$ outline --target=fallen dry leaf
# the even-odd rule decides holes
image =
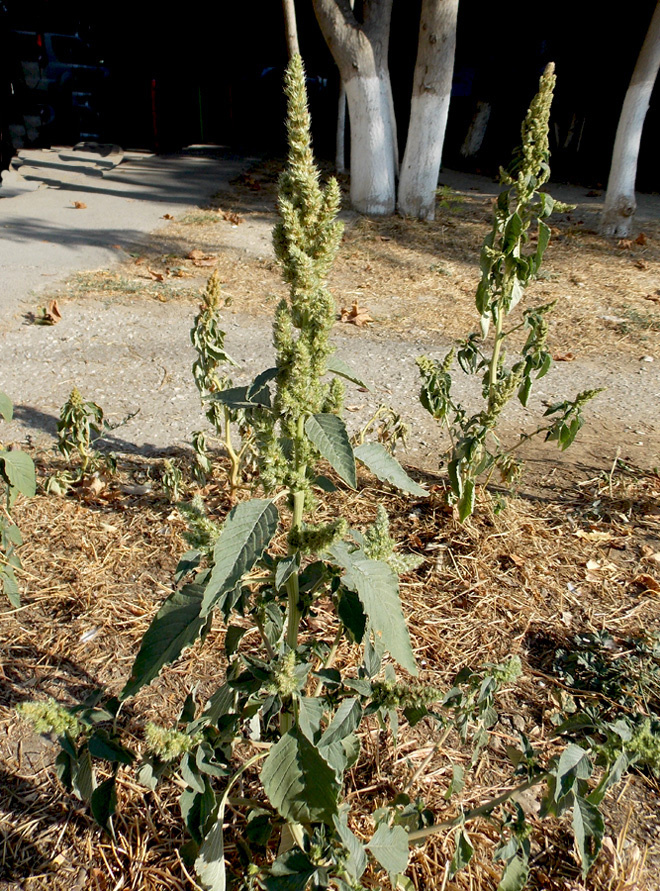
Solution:
[[[152,279],[159,282],[163,282],[165,279],[165,274],[149,269],[148,268],[148,272]]]
[[[243,218],[235,212],[229,211],[223,211],[222,214],[223,219],[237,226],[243,222]]]
[[[198,249],[192,249],[187,255],[187,259],[194,260],[203,258],[205,255],[203,251]]]
[[[645,590],[645,592],[650,591],[656,593],[660,593],[660,583],[652,576],[646,573],[642,573],[633,580],[635,584],[642,586]]]
[[[86,209],[87,205],[83,202],[79,201],[74,201],[72,206],[76,209]]]
[[[633,244],[632,239],[625,239],[623,238],[618,240],[617,246],[622,249],[631,249]]]
[[[641,245],[645,245],[647,241],[647,237],[644,232],[640,232],[638,236],[636,237],[635,242],[636,244]]]
[[[165,214],[164,214],[162,218],[166,220],[173,220],[176,218],[171,214],[167,213]]]
[[[218,261],[217,257],[210,255],[208,256],[202,256],[201,258],[197,258],[193,259],[193,264],[197,267],[208,267],[215,266]]]
[[[579,529],[575,534],[576,537],[590,541],[611,541],[614,536],[610,533],[603,531],[593,530],[595,531],[587,531]],[[589,568],[589,564],[587,564],[587,568]]]
[[[350,309],[343,307],[340,312],[340,321],[342,322],[354,324],[359,327],[366,325],[374,321],[370,315],[368,310],[359,307],[357,300],[355,300]]]
[[[42,307],[38,315],[34,319],[34,323],[42,325],[52,325],[56,324],[61,320],[62,316],[56,299],[54,299],[49,302],[48,307]]]
[[[635,267],[641,270],[645,270],[648,269],[648,264],[645,260],[641,259],[640,259],[635,262]]]
[[[553,355],[554,361],[565,362],[570,362],[575,361],[576,357],[572,352],[567,352],[565,353],[558,353]]]
[[[660,292],[657,292],[659,293],[645,295],[643,299],[653,302],[660,305]]]

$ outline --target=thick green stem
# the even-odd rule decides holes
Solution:
[[[286,582],[288,601],[286,642],[288,647],[292,650],[297,650],[299,629],[301,618],[301,613],[299,605],[299,577],[298,572],[294,572]],[[302,524],[305,496],[304,491],[293,492],[293,507],[292,528],[297,528]],[[294,714],[282,711],[280,721],[280,729],[283,734],[287,732],[292,728],[294,721]]]

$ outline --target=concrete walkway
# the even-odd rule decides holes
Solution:
[[[28,309],[34,309],[34,298],[27,304],[27,298],[75,271],[111,265],[158,226],[165,213],[179,213],[188,206],[198,206],[244,169],[250,160],[233,156],[209,157],[200,155],[158,156],[126,152],[117,167],[100,157],[95,161],[88,152],[76,152],[69,149],[21,151],[18,168],[3,175],[3,185],[0,189],[0,336]]]

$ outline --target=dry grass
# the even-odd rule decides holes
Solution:
[[[499,698],[500,721],[458,801],[444,801],[453,763],[468,766],[470,755],[453,735],[435,752],[411,791],[424,797],[439,819],[452,818],[459,803],[467,808],[484,802],[510,779],[503,747],[516,741],[522,719],[536,748],[552,751],[550,716],[557,710],[557,686],[551,673],[552,652],[576,633],[607,629],[617,639],[660,632],[656,593],[638,583],[641,576],[659,578],[656,550],[660,531],[660,478],[616,467],[611,477],[601,476],[563,493],[563,500],[513,499],[497,514],[489,497],[471,523],[460,526],[444,503],[441,484],[430,479],[431,497],[411,503],[365,478],[359,492],[334,494],[324,509],[344,512],[357,527],[371,522],[377,500],[387,507],[400,548],[422,554],[426,561],[401,587],[423,681],[447,688],[456,670],[520,654],[526,670],[522,680]],[[154,795],[138,786],[130,769],[120,772],[116,841],[102,837],[83,807],[60,789],[51,766],[55,750],[17,722],[12,708],[22,700],[52,695],[65,704],[79,701],[98,686],[116,694],[129,673],[139,639],[170,586],[175,564],[184,547],[178,513],[158,498],[128,497],[112,485],[100,502],[41,496],[20,504],[16,517],[24,532],[24,607],[0,614],[3,676],[0,729],[5,794],[1,813],[0,887],[35,889],[186,889],[194,887],[177,852],[184,837],[176,805],[177,787],[166,783]],[[610,797],[606,848],[587,887],[599,891],[630,891],[654,888],[660,855],[656,780],[635,774]],[[433,748],[436,731],[426,719],[412,729],[403,724],[397,745],[392,747],[374,720],[362,733],[363,753],[346,786],[358,833],[370,834],[370,812],[402,790]],[[223,632],[219,622],[203,647],[197,645],[131,702],[125,718],[128,744],[138,747],[144,721],[155,718],[163,724],[174,718],[187,692],[197,684],[201,701],[217,685],[224,665]],[[470,827],[477,854],[467,871],[445,883],[447,864],[453,852],[451,837],[437,836],[412,854],[409,873],[417,890],[495,889],[499,872],[490,859],[497,832],[484,821]],[[534,888],[581,889],[567,825],[536,820],[532,798]],[[334,632],[330,615],[320,611],[306,631],[331,639]],[[212,511],[220,518],[230,506],[220,487],[207,492]],[[356,655],[346,646],[338,658],[349,665]],[[366,887],[380,887],[376,875],[366,875]],[[247,778],[246,791],[256,792],[255,775]],[[242,818],[231,816],[240,836]]]

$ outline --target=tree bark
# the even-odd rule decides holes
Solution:
[[[660,64],[660,0],[657,4],[625,97],[617,129],[609,178],[600,228],[601,234],[614,237],[626,237],[630,235],[636,209],[635,184],[640,143],[643,125]]]
[[[285,30],[288,53],[290,60],[295,54],[300,54],[297,31],[297,26],[294,0],[282,0],[285,25]]]
[[[408,135],[399,184],[398,208],[401,213],[421,219],[433,220],[435,216],[436,193],[451,93],[456,41],[456,26],[459,0],[423,0],[421,13],[419,39]]]
[[[395,182],[398,157],[392,95],[387,60],[392,6],[393,0],[363,0],[363,23],[358,22],[352,10],[350,0],[312,0],[319,24],[337,65],[346,90],[351,126],[351,202],[358,211],[368,214],[379,215],[391,214],[395,207]]]
[[[338,173],[345,173],[347,169],[346,166],[346,152],[345,145],[346,139],[347,101],[346,90],[343,80],[340,76],[340,87],[338,105],[335,166]],[[355,0],[349,0],[350,8],[354,10]]]

